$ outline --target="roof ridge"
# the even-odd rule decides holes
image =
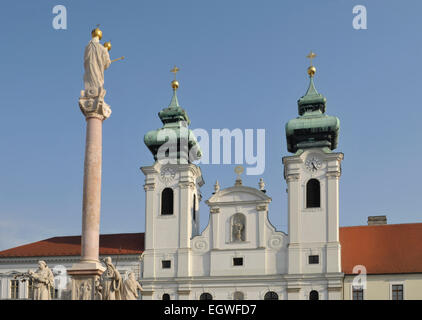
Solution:
[[[417,222],[419,223],[404,223],[388,224],[370,225],[365,225],[347,226],[341,226],[338,228],[352,228],[369,227],[379,227],[394,226],[411,225],[421,225],[422,227],[422,222]]]

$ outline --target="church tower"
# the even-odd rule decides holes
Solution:
[[[144,279],[178,277],[189,277],[191,273],[191,238],[199,233],[199,203],[201,199],[200,187],[204,184],[200,168],[191,162],[200,158],[201,152],[199,145],[192,131],[188,128],[190,121],[186,111],[180,107],[176,94],[179,84],[176,78],[172,81],[173,95],[169,106],[158,113],[163,124],[162,128],[148,132],[144,137],[144,142],[153,155],[155,162],[152,166],[142,167],[141,169],[145,176],[145,183],[144,187],[146,195],[145,215],[146,219],[145,226],[144,275]],[[176,74],[179,68],[175,67],[172,71]]]
[[[283,158],[284,170],[284,176],[288,186],[288,234],[289,238],[288,253],[288,273],[294,280],[295,275],[305,275],[311,282],[312,288],[312,279],[328,279],[327,286],[318,290],[309,290],[303,296],[310,299],[314,293],[320,299],[341,299],[341,251],[339,239],[339,180],[341,173],[341,163],[344,154],[332,151],[337,148],[340,123],[337,117],[326,115],[326,98],[316,90],[314,83],[314,77],[316,69],[312,64],[313,52],[307,57],[311,59],[311,65],[308,70],[310,81],[306,94],[298,100],[298,117],[289,121],[286,126],[287,150],[294,154]],[[291,292],[300,292],[300,281],[296,283],[297,288],[292,288]]]

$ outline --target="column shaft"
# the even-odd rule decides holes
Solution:
[[[81,261],[98,262],[99,256],[99,240],[100,218],[101,194],[102,155],[102,124],[103,120],[97,117],[87,117],[86,142],[84,169],[83,204],[82,215],[82,248]]]

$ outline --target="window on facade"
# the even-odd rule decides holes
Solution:
[[[242,292],[236,291],[238,292],[234,292],[233,297],[234,300],[244,300],[244,296],[243,292]]]
[[[306,207],[309,208],[316,208],[320,207],[320,182],[316,179],[310,179],[307,184],[306,187]]]
[[[173,213],[173,200],[174,196],[173,193],[173,189],[169,188],[165,188],[162,192],[161,203],[161,215],[172,215]]]
[[[403,285],[392,285],[392,300],[403,300]]]
[[[279,298],[277,293],[272,291],[270,291],[266,293],[264,297],[264,300],[278,300]]]
[[[318,291],[314,290],[312,290],[309,295],[309,300],[319,300],[319,295]]]
[[[200,300],[213,300],[213,298],[211,294],[206,292],[204,294],[203,292],[200,296]]]
[[[163,269],[167,269],[171,268],[171,260],[162,260],[162,267]]]
[[[233,258],[233,266],[243,266],[243,258]]]
[[[10,298],[13,299],[19,299],[19,280],[10,280]]]
[[[309,255],[308,260],[310,265],[311,264],[319,264],[319,256],[317,255]]]
[[[170,295],[166,293],[162,295],[162,300],[170,300]]]
[[[363,288],[361,287],[353,287],[353,300],[363,300]]]

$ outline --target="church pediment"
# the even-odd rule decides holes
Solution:
[[[254,188],[243,186],[236,186],[227,188],[217,192],[206,202],[207,204],[228,203],[239,203],[239,202],[243,203],[248,202],[246,203],[261,202],[270,202],[271,198],[267,196],[264,192]]]

